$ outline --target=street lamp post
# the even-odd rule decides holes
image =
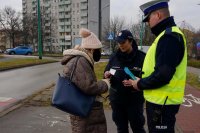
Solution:
[[[40,8],[40,0],[37,0],[38,5],[37,3],[38,7],[38,47],[39,59],[42,59],[42,43],[41,30],[41,16],[40,11],[41,13]]]
[[[101,9],[102,11],[101,6],[101,2],[102,4],[101,0],[99,0],[99,40],[101,40],[101,22],[102,24],[101,20],[102,22],[101,18],[102,14],[101,16]]]
[[[140,49],[143,50],[142,44],[143,46],[142,42],[143,44],[143,39],[144,27],[144,23],[142,21],[141,25],[140,34]],[[143,17],[144,17],[142,14],[142,19],[143,21]]]

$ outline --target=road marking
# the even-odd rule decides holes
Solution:
[[[0,102],[5,102],[10,100],[14,98],[12,98],[0,97]]]
[[[9,105],[11,103],[17,100],[13,98],[1,97],[0,98],[0,107],[3,106]]]
[[[191,94],[188,94],[187,96],[186,94],[183,100],[183,104],[182,105],[186,107],[192,107],[193,105],[193,103],[200,105],[200,98],[195,97]]]

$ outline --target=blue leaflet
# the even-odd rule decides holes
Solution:
[[[130,76],[133,80],[136,80],[136,78],[132,72],[130,71],[128,67],[124,67],[124,70],[126,74]]]

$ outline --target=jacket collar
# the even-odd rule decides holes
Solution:
[[[138,49],[137,45],[135,41],[133,41],[132,46],[133,49],[132,49],[131,53],[120,52],[122,51],[119,49],[118,50],[116,53],[116,55],[120,62],[125,63],[127,63],[132,62],[135,57],[138,50]]]
[[[174,18],[173,17],[169,17],[165,19],[152,28],[151,29],[152,33],[157,36],[162,32],[168,28],[175,26],[176,26],[175,21],[174,23]]]
[[[62,65],[64,65],[71,59],[77,56],[82,56],[86,58],[92,66],[94,65],[94,61],[90,54],[84,49],[82,48],[79,48],[75,49],[69,49],[64,51],[63,54],[64,56],[61,62]]]

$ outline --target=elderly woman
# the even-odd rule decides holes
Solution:
[[[104,80],[97,81],[94,70],[94,62],[98,62],[100,59],[101,55],[101,51],[102,45],[98,38],[95,35],[95,34],[86,29],[81,29],[80,32],[81,38],[82,36],[82,41],[81,45],[73,49],[65,50],[63,54],[64,54],[64,56],[61,62],[64,67],[64,72],[65,76],[69,76],[72,70],[75,66],[74,67],[74,62],[78,59],[77,63],[72,80],[72,81],[77,87],[81,89],[81,91],[89,95],[93,95],[97,97],[93,105],[92,110],[88,116],[89,117],[83,118],[79,116],[71,115],[70,116],[72,128],[72,133],[106,133],[107,131],[106,121],[102,103],[99,99],[98,97],[103,93],[104,93],[108,90],[109,86],[109,81],[104,79]]]

